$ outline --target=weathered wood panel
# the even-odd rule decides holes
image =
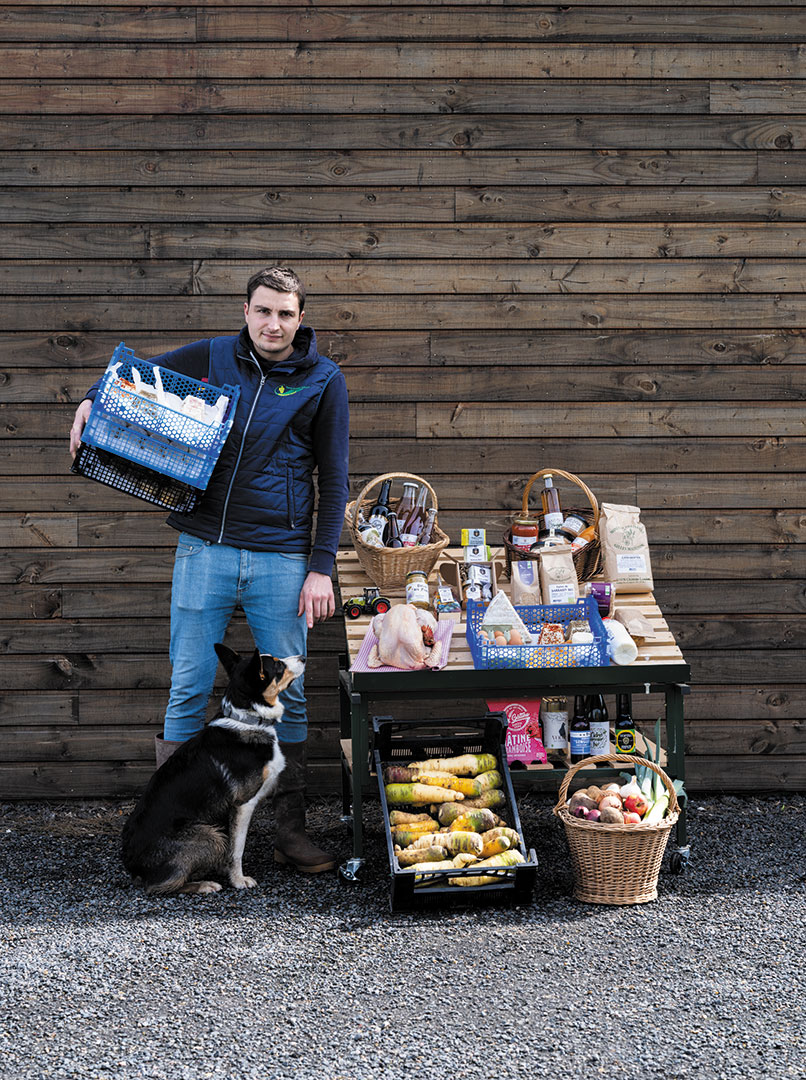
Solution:
[[[66,438],[73,410],[121,338],[144,358],[197,338],[238,329],[244,279],[266,259],[290,259],[309,285],[308,315],[322,349],[342,364],[351,394],[353,491],[392,466],[429,477],[439,494],[441,523],[452,536],[471,524],[499,537],[532,472],[551,464],[583,476],[601,500],[636,502],[649,531],[658,600],[692,667],[694,691],[686,700],[689,788],[752,791],[806,788],[804,641],[806,634],[806,277],[805,3],[691,2],[673,9],[657,0],[541,6],[499,0],[444,3],[338,0],[262,5],[249,0],[70,5],[0,1],[0,136],[4,145],[0,241],[0,797],[132,796],[148,778],[168,684],[168,609],[174,537],[162,512],[69,474]],[[344,646],[343,629],[335,622],[312,633],[309,675],[313,787],[333,790],[338,783],[337,656]],[[640,721],[654,723],[658,698],[634,699]],[[230,639],[247,646],[249,629],[237,618]],[[445,715],[463,715],[468,702],[447,702]]]

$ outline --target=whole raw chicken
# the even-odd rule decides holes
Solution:
[[[441,641],[435,641],[436,621],[427,610],[408,604],[392,605],[388,612],[376,615],[370,625],[379,642],[371,648],[367,661],[368,667],[392,666],[403,669],[419,669],[438,666],[441,658]]]

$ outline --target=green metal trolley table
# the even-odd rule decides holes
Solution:
[[[378,785],[370,770],[371,752],[370,737],[373,700],[382,701],[386,711],[397,702],[432,702],[443,700],[570,695],[594,692],[664,695],[666,744],[661,764],[671,779],[684,780],[684,697],[689,692],[690,670],[651,592],[619,596],[616,603],[638,609],[652,624],[653,635],[642,642],[636,662],[626,666],[492,670],[475,668],[466,638],[464,616],[454,629],[447,666],[438,670],[388,672],[352,670],[372,617],[371,613],[346,621],[347,653],[341,659],[339,673],[342,775],[345,818],[352,827],[353,855],[339,870],[346,880],[357,880],[363,861],[363,803]],[[342,551],[337,559],[338,582],[343,596],[358,594],[372,585],[354,551]],[[562,768],[529,768],[512,772],[515,789],[557,790],[567,771]],[[677,848],[671,853],[671,867],[676,873],[688,863],[689,852],[684,805],[676,827]],[[393,603],[404,603],[403,590],[383,590]],[[444,560],[461,558],[461,549],[445,549]],[[608,770],[597,770],[598,777]]]

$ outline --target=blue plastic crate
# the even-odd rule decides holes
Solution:
[[[498,646],[479,640],[478,635],[488,605],[470,600],[467,606],[466,635],[476,668],[493,669],[582,667],[608,666],[607,635],[595,599],[589,596],[573,604],[563,605],[517,606],[515,609],[529,630],[536,631],[545,623],[561,624],[565,628],[573,620],[588,620],[595,640],[589,644],[537,645],[531,644],[520,646],[510,645]]]
[[[121,341],[110,359],[82,437],[83,442],[202,490],[207,484],[233,422],[240,389],[230,385],[219,387],[196,380],[140,359]],[[222,394],[229,399],[221,424],[187,415],[175,407],[188,396],[197,397],[205,406],[214,407]],[[155,399],[160,384],[165,394],[172,395],[170,406]],[[135,385],[138,381],[145,394],[136,392]]]

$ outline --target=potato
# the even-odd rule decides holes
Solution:
[[[620,810],[612,806],[606,806],[601,809],[599,820],[602,824],[613,823],[624,824],[624,816]]]
[[[596,802],[580,791],[572,795],[569,801],[568,808],[573,815],[576,806],[581,806],[588,811],[598,808]]]

